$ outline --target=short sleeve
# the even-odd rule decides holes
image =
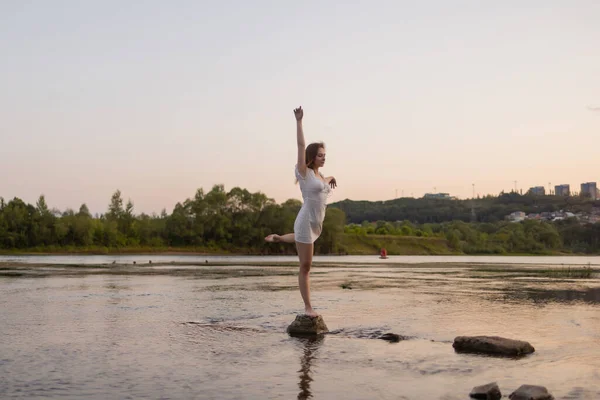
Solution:
[[[297,180],[299,181],[301,180],[305,180],[305,177],[302,177],[300,173],[299,172],[298,166],[296,163],[295,168],[295,175]]]

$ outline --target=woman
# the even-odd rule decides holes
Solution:
[[[310,297],[310,285],[309,276],[314,250],[314,243],[321,233],[326,207],[326,201],[331,189],[338,186],[334,177],[325,177],[319,172],[319,168],[325,165],[325,149],[323,143],[312,143],[305,148],[305,143],[302,124],[303,114],[302,106],[293,111],[296,119],[297,135],[298,157],[295,173],[297,179],[300,184],[303,200],[303,204],[297,216],[294,226],[294,232],[283,235],[271,234],[264,239],[268,242],[277,242],[296,243],[300,264],[299,277],[298,277],[300,292],[305,305],[305,315],[312,317],[318,316],[311,306]]]

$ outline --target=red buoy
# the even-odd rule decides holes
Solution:
[[[385,259],[389,258],[387,256],[387,252],[385,248],[382,248],[380,252],[380,258]]]

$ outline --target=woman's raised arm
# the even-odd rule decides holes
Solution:
[[[307,169],[306,165],[305,154],[306,145],[305,144],[302,121],[303,117],[303,112],[302,107],[298,107],[300,108],[294,109],[295,119],[296,117],[297,137],[298,156],[297,163],[298,171],[303,178],[306,177],[306,173]]]

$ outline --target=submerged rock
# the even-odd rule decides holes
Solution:
[[[520,356],[535,352],[534,347],[529,343],[524,341],[509,339],[496,336],[459,336],[454,339],[453,347],[458,352],[482,353],[487,354],[509,356]]]
[[[499,388],[496,382],[493,382],[488,384],[480,386],[474,387],[470,393],[470,397],[472,398],[486,400],[499,400],[502,396]]]
[[[554,400],[554,397],[550,394],[546,388],[542,386],[530,385],[522,385],[515,391],[508,396],[512,400]]]
[[[386,333],[379,337],[379,339],[385,340],[394,343],[398,342],[402,340],[406,340],[408,338],[397,334],[391,333]]]
[[[322,317],[323,316],[312,317],[305,315],[297,315],[295,320],[288,326],[287,331],[290,335],[317,335],[327,333],[328,329]]]

